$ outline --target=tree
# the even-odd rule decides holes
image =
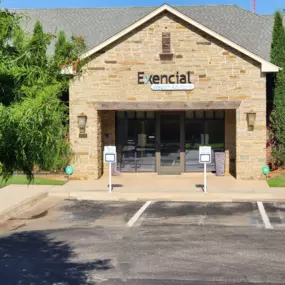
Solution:
[[[67,41],[64,32],[60,32],[58,36],[45,33],[40,21],[36,23],[32,34],[25,33],[21,28],[22,15],[15,14],[5,10],[0,10],[0,117],[0,164],[2,164],[2,174],[5,179],[9,178],[16,171],[23,171],[31,180],[33,176],[34,167],[44,170],[56,170],[64,167],[69,159],[70,148],[67,140],[68,130],[67,124],[68,114],[66,105],[60,100],[62,93],[68,90],[71,76],[62,73],[62,69],[66,66],[74,66],[74,72],[79,72],[80,68],[78,59],[85,46],[82,37],[73,37]],[[54,53],[49,53],[52,49],[52,44],[55,40]]]
[[[273,88],[274,92],[273,107],[270,118],[271,124],[270,137],[272,148],[272,155],[275,166],[284,166],[285,162],[285,32],[282,19],[282,16],[280,12],[276,12],[275,15],[272,44],[271,47],[271,62],[283,68],[276,76]]]
[[[275,86],[274,95],[273,110],[271,114],[273,146],[272,155],[276,166],[284,166],[285,160],[285,72],[281,71],[277,76]]]
[[[285,35],[283,23],[282,15],[278,10],[275,14],[274,19],[274,25],[273,29],[272,40],[270,58],[272,63],[278,66],[284,65],[285,63]]]

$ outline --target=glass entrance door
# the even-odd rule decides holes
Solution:
[[[184,168],[184,148],[182,142],[184,133],[183,130],[184,129],[183,124],[184,123],[182,114],[177,113],[158,113],[157,128],[158,133],[157,138],[158,138],[157,157],[157,169],[159,174],[181,174]]]
[[[224,119],[224,111],[220,110],[214,111],[208,110],[210,111],[187,111],[185,115],[185,172],[203,172],[203,164],[199,164],[199,147],[204,145],[212,147],[212,163],[207,165],[207,170],[213,172],[215,171],[215,157],[214,153],[217,152],[224,151],[225,130]]]

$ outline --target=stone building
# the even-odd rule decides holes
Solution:
[[[261,179],[261,169],[266,163],[266,142],[267,78],[280,69],[269,62],[272,25],[272,18],[251,13],[236,6],[199,6],[171,7],[166,4],[160,7],[117,8],[93,9],[56,9],[31,11],[32,20],[38,18],[45,24],[50,18],[54,19],[53,23],[47,23],[50,29],[56,26],[60,29],[85,37],[89,50],[82,56],[86,61],[82,73],[73,79],[69,92],[70,114],[70,138],[74,153],[72,165],[75,169],[75,176],[83,178],[98,179],[107,169],[103,162],[103,148],[108,145],[117,145],[117,169],[121,172],[156,172],[160,174],[179,174],[183,172],[196,172],[203,171],[203,165],[199,164],[199,145],[211,145],[213,162],[207,167],[211,171],[215,171],[214,152],[226,152],[226,169],[238,179]],[[78,123],[86,120],[86,126]]]

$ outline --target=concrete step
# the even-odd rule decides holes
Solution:
[[[29,196],[25,197],[24,196],[22,200],[20,199],[15,200],[17,201],[10,201],[9,206],[2,209],[0,209],[1,210],[0,215],[0,223],[2,223],[13,218],[20,213],[28,209],[39,202],[48,197],[48,191],[42,191],[44,192],[33,193]],[[13,197],[13,195],[11,192],[11,196]]]
[[[236,192],[232,193],[207,193],[199,192],[201,193],[193,192],[178,192],[174,191],[170,192],[154,192],[152,193],[148,191],[146,192],[130,192],[126,193],[118,192],[108,193],[106,189],[106,192],[100,191],[82,191],[60,192],[50,192],[49,194],[50,196],[61,197],[67,199],[87,200],[104,201],[147,201],[151,200],[156,201],[171,201],[212,202],[247,202],[266,201],[271,202],[275,201],[284,202],[285,200],[285,194],[281,193],[272,193],[269,191],[259,193],[251,192],[244,192],[240,193]]]
[[[0,223],[0,233],[3,234],[1,233],[6,233],[12,231],[14,231],[20,228],[25,226],[26,225],[25,221],[8,220],[2,223]]]
[[[23,220],[36,219],[46,215],[50,209],[54,208],[57,205],[64,200],[62,197],[55,197],[49,196],[47,197],[38,203],[30,207],[26,210],[18,214],[17,216],[12,219],[16,220]]]

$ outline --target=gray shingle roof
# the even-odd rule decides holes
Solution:
[[[53,33],[59,30],[64,30],[68,36],[75,35],[84,37],[87,45],[88,50],[93,48],[145,16],[156,9],[158,7],[121,7],[119,8],[79,8],[57,9],[14,9],[13,11],[27,14],[31,20],[24,23],[24,26],[27,31],[32,31],[34,23],[39,19],[43,24],[45,31]],[[198,22],[264,59],[269,60],[270,47],[273,22],[272,18],[255,14],[234,5],[209,5],[205,6],[176,6],[172,7],[192,18]]]

